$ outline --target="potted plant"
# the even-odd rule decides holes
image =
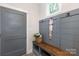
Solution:
[[[42,41],[42,35],[39,33],[35,33],[34,35],[36,43],[41,43]]]

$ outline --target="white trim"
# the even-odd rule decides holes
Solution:
[[[26,54],[29,54],[33,52],[31,48],[30,50],[27,50]]]
[[[0,4],[0,6],[9,8],[15,10],[21,11],[27,13],[27,11],[19,8],[18,8],[8,5],[3,4],[5,5],[1,4]]]

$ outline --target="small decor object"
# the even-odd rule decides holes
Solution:
[[[42,35],[40,33],[36,33],[35,35],[34,33],[35,40],[37,43],[41,43],[42,41]]]
[[[59,4],[57,3],[50,3],[49,6],[49,10],[50,14],[54,13],[58,11],[59,11]]]
[[[51,16],[54,15],[52,16],[59,14],[59,13],[61,10],[61,4],[59,3],[47,3],[46,8],[46,9],[47,16]]]

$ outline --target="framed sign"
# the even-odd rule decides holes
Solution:
[[[48,3],[47,6],[47,12],[48,16],[51,15],[58,14],[59,10],[60,12],[61,6],[60,8],[61,4],[57,3]]]
[[[51,14],[56,12],[59,11],[59,7],[58,3],[50,3],[49,6],[49,13]]]

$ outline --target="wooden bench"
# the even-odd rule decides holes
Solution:
[[[36,45],[51,55],[60,56],[71,56],[70,52],[66,51],[63,50],[59,48],[52,45],[48,44],[44,42],[37,44],[39,43],[34,42],[35,46]]]

